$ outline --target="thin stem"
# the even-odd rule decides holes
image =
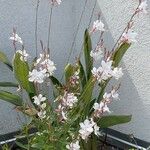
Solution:
[[[37,46],[38,48],[37,44],[38,46],[37,39],[37,35],[38,21],[38,12],[40,0],[37,0],[36,11],[35,25],[35,43],[36,55],[37,58],[38,54],[38,49]]]
[[[98,0],[95,0],[95,1],[92,11],[89,22],[88,27],[89,30],[91,24],[94,13],[96,7],[97,1]],[[79,59],[80,59],[82,55],[83,43],[82,44],[81,49],[79,55]]]
[[[88,27],[89,30],[91,24],[94,13],[96,7],[97,1],[98,0],[95,0],[95,1],[92,11],[89,22]]]
[[[81,14],[77,27],[74,38],[73,39],[71,46],[70,52],[68,57],[66,65],[69,61],[73,50],[73,46],[74,47],[77,36],[80,26],[83,16],[83,14],[84,14],[87,3],[88,0],[86,0],[84,4],[83,10],[82,10]]]
[[[47,54],[51,55],[50,54],[50,49],[49,44],[50,46],[50,42],[51,28],[52,20],[53,8],[53,4],[50,9],[49,22],[48,34],[47,47]]]
[[[126,26],[121,34],[115,44],[113,48],[112,47],[112,52],[116,50],[115,49],[117,45],[122,37],[123,33],[127,30],[130,24],[133,20],[136,15],[137,15],[137,11],[141,2],[140,0],[139,1],[139,3],[136,9],[136,10],[131,17],[128,22]]]
[[[71,57],[71,56],[73,49],[77,36],[80,26],[83,16],[83,14],[84,14],[87,3],[88,0],[86,0],[84,4],[83,10],[82,10],[80,18],[78,23],[77,28],[75,32],[75,35],[72,42],[70,50],[69,55],[66,62],[65,67],[67,65]],[[61,82],[64,76],[64,72],[61,78]]]
[[[14,52],[16,52],[17,48],[16,46],[16,42],[17,41],[13,40]],[[14,38],[15,40],[16,33],[16,29],[14,28],[13,27]]]

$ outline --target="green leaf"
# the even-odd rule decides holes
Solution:
[[[132,116],[130,115],[119,115],[121,116],[117,115],[119,116],[111,115],[113,116],[109,115],[111,116],[103,116],[103,117],[99,119],[98,124],[101,128],[107,128],[115,125],[127,123],[131,121]]]
[[[14,72],[15,76],[19,83],[29,94],[34,95],[30,93],[34,93],[34,87],[32,83],[31,82],[30,83],[28,79],[29,71],[29,67],[27,62],[21,60],[20,57],[21,55],[18,53],[16,53],[14,57],[13,63],[14,67]]]
[[[112,59],[114,63],[114,65],[113,63],[114,67],[117,67],[119,64],[124,55],[128,49],[131,45],[132,44],[124,43],[115,51],[115,52],[112,58]]]
[[[80,70],[79,74],[80,80],[82,86],[82,90],[85,86],[86,84],[86,77],[84,69],[82,64],[80,60],[78,62],[79,70]]]
[[[27,144],[22,144],[21,142],[15,141],[15,142],[18,146],[24,150],[28,150],[29,148]]]
[[[13,70],[12,66],[7,57],[4,53],[0,51],[0,62],[4,63],[10,70]]]
[[[54,76],[50,76],[50,78],[54,86],[58,87],[62,87],[62,85],[60,81],[55,77]]]
[[[90,109],[90,107],[92,96],[93,91],[95,82],[95,80],[91,77],[89,81],[87,83],[80,97],[79,98],[77,106],[75,107],[74,108],[72,112],[71,116],[77,116],[77,118],[80,117],[81,114],[86,116],[85,117],[88,115],[86,114],[89,113]]]
[[[94,86],[95,82],[96,81],[92,78],[90,78],[90,79],[87,83],[83,91],[83,92],[79,98],[79,101],[82,103],[89,103],[91,100]]]
[[[70,79],[70,78],[74,73],[74,69],[75,69],[73,65],[69,64],[67,64],[67,66],[65,68],[65,79],[67,84],[68,82]]]
[[[0,82],[0,87],[18,87],[18,84],[11,82]]]
[[[91,72],[93,65],[93,59],[91,58],[90,53],[92,49],[91,39],[87,29],[85,30],[84,39],[84,53],[85,61],[86,69],[87,79],[90,79],[92,73]]]
[[[5,91],[2,91],[1,89],[0,94],[0,99],[1,99],[8,102],[17,106],[22,106],[23,100],[17,95],[15,95],[9,92]]]
[[[52,83],[53,94],[54,98],[56,98],[60,95],[60,91],[63,86],[59,80],[53,76],[50,76],[50,79]]]

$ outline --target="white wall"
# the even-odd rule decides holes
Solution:
[[[138,42],[132,45],[125,56],[122,64],[125,69],[124,72],[124,76],[121,83],[120,96],[121,100],[114,103],[112,109],[114,113],[131,114],[133,115],[132,121],[128,124],[121,126],[114,127],[120,131],[129,134],[133,133],[135,136],[150,142],[150,78],[149,80],[150,74],[150,13],[146,15],[139,15],[136,19],[134,29],[139,34],[138,38]],[[133,1],[129,0],[113,0],[109,1],[103,0],[99,0],[99,4],[104,16],[105,20],[107,23],[110,31],[112,35],[114,42],[119,37],[131,15],[138,4],[138,0]],[[148,1],[149,5],[148,10],[150,10],[150,1]]]
[[[36,0],[0,0],[0,7],[1,5],[0,12],[0,49],[8,55],[11,60],[13,54],[13,50],[12,41],[8,40],[12,32],[13,27],[17,28],[17,32],[22,38],[25,44],[26,50],[33,56],[35,56],[35,41],[34,37],[35,23],[35,16]],[[58,70],[56,72],[57,75],[61,74],[60,69],[61,71],[64,64],[61,62],[65,62],[66,56],[68,56],[68,52],[67,52],[70,48],[71,42],[73,38],[74,26],[75,21],[74,20],[74,11],[75,6],[73,1],[67,0],[58,7],[55,8],[53,12],[53,24],[52,28],[51,41],[52,56],[55,61],[57,65]],[[26,119],[14,110],[14,106],[11,105],[0,100],[0,134],[2,134],[18,130]],[[44,42],[44,45],[47,45],[47,41],[48,23],[49,13],[50,9],[49,0],[41,0],[39,9],[38,26],[38,41],[41,40]],[[12,74],[5,66],[0,63],[0,81],[14,81]],[[38,49],[40,53],[41,48],[39,43]],[[1,89],[5,90],[4,88],[0,88]]]
[[[35,23],[35,16],[36,0],[0,0],[0,49],[8,55],[11,60],[13,53],[13,48],[12,43],[9,39],[12,32],[13,27],[17,28],[17,32],[22,38],[25,44],[26,50],[33,56],[35,56],[35,41],[34,37]],[[61,77],[66,60],[69,54],[75,30],[79,21],[79,18],[84,5],[85,1],[75,0],[77,1],[71,0],[64,0],[61,5],[53,9],[52,25],[52,29],[50,45],[52,57],[57,66],[56,76]],[[8,133],[14,131],[18,130],[26,120],[24,116],[19,113],[15,111],[14,106],[0,100],[0,134]],[[48,21],[50,9],[49,0],[41,0],[39,8],[38,23],[38,41],[41,40],[44,42],[44,45],[47,45],[48,25]],[[77,37],[77,41],[73,49],[72,58],[71,56],[70,62],[74,61],[78,51],[82,50],[81,49],[82,40],[84,31],[87,26],[88,25],[94,2],[95,1],[88,1],[85,13],[82,20],[81,25],[80,33]],[[0,63],[0,81],[15,81],[11,73],[4,65]],[[41,48],[39,43],[38,48],[39,53]],[[94,10],[98,12],[99,8]],[[4,88],[0,88],[1,89],[5,90]]]

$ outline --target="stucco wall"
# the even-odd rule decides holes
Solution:
[[[139,32],[138,42],[131,47],[125,56],[122,64],[125,69],[124,72],[124,76],[122,80],[122,86],[120,90],[120,101],[113,103],[112,108],[114,114],[118,113],[125,114],[133,114],[133,118],[130,124],[114,127],[118,130],[130,134],[132,133],[139,138],[149,141],[150,137],[150,124],[149,126],[150,118],[149,113],[150,105],[150,101],[149,99],[150,95],[149,91],[150,87],[150,82],[149,78],[150,74],[149,68],[150,68],[149,60],[150,56],[150,47],[149,49],[150,42],[149,38],[150,32],[150,14],[143,16],[139,16],[135,24],[135,31]],[[13,48],[11,42],[8,38],[11,34],[13,27],[16,27],[19,34],[25,42],[26,49],[33,57],[35,54],[34,29],[35,29],[35,13],[36,1],[34,0],[11,0],[1,0],[0,3],[0,49],[4,51],[10,58],[13,54]],[[68,56],[75,29],[76,29],[81,11],[82,11],[85,0],[65,0],[62,4],[54,9],[53,18],[53,22],[51,38],[51,43],[52,57],[57,66],[56,76],[61,77],[61,71],[66,61],[66,56]],[[113,0],[109,1],[103,0],[99,0],[99,7],[97,4],[94,14],[93,20],[95,20],[98,12],[101,10],[103,14],[103,19],[108,29],[105,38],[108,50],[110,49],[122,30],[137,4],[137,1],[121,0]],[[0,101],[0,134],[1,134],[17,130],[26,119],[14,110],[12,105]],[[39,7],[38,36],[38,40],[43,40],[46,45],[47,39],[49,9],[48,0],[42,0]],[[88,1],[79,32],[72,56],[73,59],[81,48],[83,33],[89,22],[90,15],[94,4],[94,0]],[[6,69],[4,65],[0,64],[0,81],[13,81],[10,71]],[[38,44],[38,49],[40,52],[40,47]]]
[[[31,56],[35,56],[35,41],[34,37],[35,23],[35,16],[36,0],[0,0],[0,7],[1,5],[0,12],[0,49],[8,55],[11,60],[13,53],[13,48],[12,41],[8,40],[11,35],[13,27],[17,28],[17,33],[21,36],[25,44],[25,48]],[[57,64],[57,68],[56,75],[60,76],[61,72],[60,71],[64,65],[62,62],[65,62],[66,56],[68,56],[68,52],[70,48],[71,42],[73,38],[74,26],[75,21],[74,20],[74,14],[75,6],[73,1],[67,0],[58,7],[54,8],[53,13],[53,20],[52,18],[53,23],[51,37],[51,48],[52,52],[51,52],[53,59]],[[18,130],[25,121],[26,119],[21,114],[16,112],[13,106],[0,100],[0,134],[2,134]],[[47,45],[48,25],[49,19],[48,21],[50,9],[49,0],[41,0],[39,8],[38,22],[38,51],[41,52],[40,41],[41,39],[45,45]],[[14,81],[12,74],[4,65],[0,63],[0,81]],[[4,90],[4,88],[0,88],[0,89]]]
[[[17,33],[21,36],[25,44],[25,48],[31,56],[35,56],[35,39],[34,35],[35,27],[35,18],[36,0],[0,0],[0,49],[7,54],[10,59],[12,58],[14,52],[12,42],[8,39],[11,35],[13,27],[17,28]],[[66,0],[59,6],[54,8],[53,12],[51,32],[50,45],[52,57],[57,67],[55,74],[57,77],[61,78],[63,70],[62,70],[65,64],[70,51],[71,46],[77,25],[79,21],[79,18],[83,9],[85,2],[84,0],[83,1],[77,0],[78,1],[70,0]],[[26,120],[25,116],[24,116],[19,113],[15,111],[14,106],[0,100],[0,134],[8,133],[17,130],[23,125]],[[49,0],[41,0],[39,8],[38,21],[38,41],[42,40],[45,46],[47,45],[48,28],[49,16],[50,9]],[[82,41],[84,30],[88,25],[94,3],[94,1],[88,1],[84,15],[81,23],[81,27],[78,35],[77,36],[77,40],[74,46],[73,50],[72,55],[69,62],[74,61],[77,54],[81,49]],[[10,70],[5,67],[4,65],[0,63],[0,81],[15,81]],[[38,46],[38,53],[41,49],[39,41]],[[99,11],[99,7],[95,9],[95,13]],[[12,91],[17,93],[16,89]],[[7,89],[10,91],[13,89]],[[0,88],[1,89],[5,90],[4,88]]]

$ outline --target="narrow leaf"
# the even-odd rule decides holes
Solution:
[[[91,39],[87,29],[85,30],[84,39],[84,53],[85,61],[86,69],[87,79],[90,79],[91,75],[91,71],[93,66],[93,61],[91,57],[90,58],[90,53],[92,49]]]
[[[18,95],[15,95],[9,92],[5,91],[2,91],[1,89],[0,94],[0,99],[1,99],[8,102],[17,106],[22,106],[23,101],[22,100]]]
[[[54,76],[50,76],[50,78],[54,86],[61,87],[62,87],[62,85],[60,81],[55,77]]]
[[[28,150],[29,148],[27,144],[22,144],[21,142],[15,141],[15,142],[18,146],[24,150]]]
[[[4,63],[10,70],[13,70],[12,66],[7,57],[4,53],[0,51],[0,62]]]
[[[90,79],[87,83],[80,97],[79,98],[78,104],[77,105],[73,110],[71,116],[78,116],[78,118],[81,114],[81,113],[85,115],[86,117],[87,113],[88,110],[89,112],[91,100],[92,99],[92,95],[94,87],[95,81],[93,78],[90,78]]]
[[[50,79],[52,83],[53,94],[54,98],[57,98],[59,96],[60,92],[60,91],[63,86],[59,80],[53,76],[50,76]]]
[[[18,87],[18,84],[11,82],[0,82],[0,87]]]
[[[13,61],[14,69],[14,73],[16,78],[22,87],[29,93],[34,93],[34,88],[32,83],[31,82],[30,83],[28,79],[29,71],[29,67],[27,62],[21,60],[20,57],[21,55],[18,53],[16,53]]]
[[[82,90],[86,84],[86,75],[82,64],[80,60],[78,62],[79,70],[80,70],[79,74],[80,80],[82,86]]]
[[[70,64],[67,64],[66,68],[65,66],[65,79],[67,84],[69,80],[72,75],[73,75],[74,71],[74,66]]]
[[[119,116],[112,115],[114,116],[109,115],[111,116],[103,116],[103,117],[99,119],[98,124],[101,128],[107,128],[115,125],[127,123],[131,121],[132,116],[130,115],[119,115],[121,116],[117,115]]]
[[[35,116],[38,112],[35,108],[36,107],[22,106],[18,106],[15,108],[18,112],[19,111],[27,115],[31,116]]]
[[[86,103],[91,101],[91,99],[92,95],[95,82],[96,81],[92,78],[90,78],[90,79],[87,83],[84,90],[79,99],[81,102],[82,104],[82,102],[86,102]]]
[[[114,63],[114,65],[113,63],[114,67],[117,67],[119,64],[124,55],[128,49],[131,45],[132,44],[124,43],[115,51],[115,52],[112,58],[112,59]]]

